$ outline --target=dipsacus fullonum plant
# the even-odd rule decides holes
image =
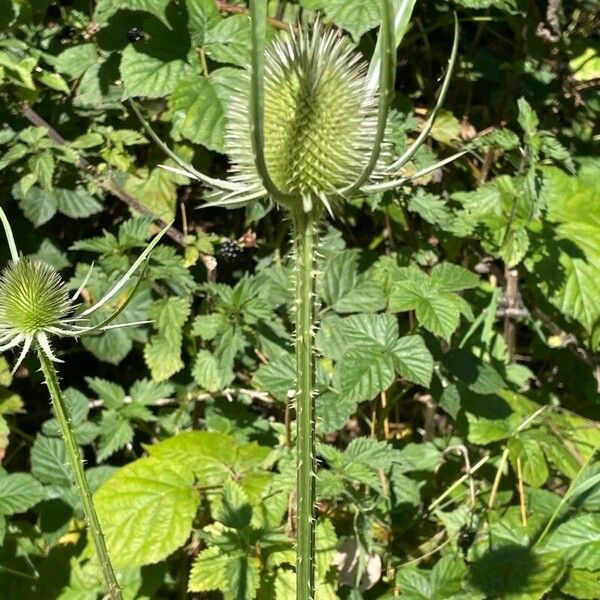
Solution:
[[[13,368],[13,374],[23,361],[28,351],[33,348],[37,353],[65,444],[67,453],[106,584],[108,595],[112,600],[122,600],[120,589],[113,570],[87,481],[67,406],[62,395],[53,363],[62,361],[56,357],[51,347],[51,337],[77,337],[135,324],[129,323],[114,325],[110,323],[123,311],[135,293],[142,278],[141,274],[133,289],[115,311],[98,325],[88,325],[89,318],[124,288],[131,277],[147,260],[150,253],[167,230],[168,226],[157,235],[123,276],[100,300],[85,310],[77,312],[77,301],[91,276],[91,269],[76,292],[70,298],[64,281],[54,268],[40,261],[21,256],[18,252],[10,224],[2,208],[0,208],[0,217],[7,237],[11,259],[0,275],[0,352],[21,346],[21,350]]]
[[[395,159],[389,155],[386,128],[395,73],[395,24],[405,28],[415,2],[402,2],[398,13],[393,16],[390,0],[381,0],[382,20],[377,48],[370,65],[365,64],[348,39],[335,29],[327,29],[319,22],[306,28],[297,27],[266,45],[267,5],[266,0],[252,0],[250,4],[253,49],[246,73],[246,86],[239,90],[230,103],[226,136],[232,165],[229,180],[214,179],[198,171],[169,150],[142,119],[149,134],[181,168],[163,167],[205,183],[213,190],[211,200],[206,206],[236,207],[266,197],[288,212],[292,219],[295,263],[296,379],[295,399],[297,432],[297,599],[306,600],[314,598],[315,476],[314,451],[315,434],[314,361],[316,251],[317,225],[327,212],[333,216],[337,206],[349,197],[394,189],[406,181],[400,172],[427,137],[447,91],[458,45],[458,25],[455,19],[455,38],[448,69],[436,105],[425,126],[413,144]],[[463,154],[459,153],[413,175],[418,178]]]

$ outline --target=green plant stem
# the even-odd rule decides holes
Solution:
[[[315,436],[314,381],[314,350],[313,346],[315,319],[315,216],[313,212],[306,213],[300,208],[293,213],[294,229],[294,245],[296,264],[295,300],[296,334],[295,346],[296,364],[297,480],[297,539],[296,560],[297,600],[312,600],[314,596],[315,515],[315,465],[314,454]]]
[[[56,416],[66,448],[69,462],[74,474],[76,483],[87,521],[101,566],[108,593],[108,597],[112,600],[122,600],[121,592],[112,567],[99,520],[93,503],[92,496],[85,474],[81,455],[76,440],[68,408],[65,402],[59,385],[56,371],[52,363],[45,354],[38,348],[37,353],[50,394]]]

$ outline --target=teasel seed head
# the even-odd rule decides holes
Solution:
[[[368,163],[377,134],[378,96],[367,90],[367,66],[345,36],[335,29],[325,32],[318,22],[314,27],[284,34],[267,46],[265,54],[264,100],[264,142],[266,167],[275,185],[295,203],[310,198],[335,198],[338,191],[352,184]],[[245,74],[245,87],[238,92],[230,103],[226,136],[229,154],[233,164],[231,180],[260,190],[262,184],[256,168],[252,140],[249,92],[251,73],[249,68]]]
[[[57,325],[70,313],[72,308],[66,287],[61,277],[54,268],[41,262],[24,257],[17,262],[12,262],[7,265],[0,276],[0,330],[10,329],[17,334],[31,335]]]

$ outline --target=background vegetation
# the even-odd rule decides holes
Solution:
[[[462,26],[458,68],[429,143],[414,156],[407,175],[467,147],[466,156],[397,192],[348,202],[323,228],[318,374],[318,599],[600,598],[600,467],[597,461],[600,370],[600,128],[600,5],[597,0],[455,0],[418,0],[409,30],[399,50],[398,80],[391,123],[397,151],[416,137],[435,100],[450,50],[454,8]],[[289,225],[280,211],[260,202],[245,210],[199,209],[211,191],[157,166],[172,163],[148,137],[125,100],[133,98],[160,137],[181,156],[215,175],[226,175],[225,109],[249,54],[249,24],[244,3],[197,0],[66,1],[0,0],[0,198],[23,250],[57,267],[75,290],[94,261],[94,275],[83,292],[86,304],[98,299],[135,259],[158,221],[176,220],[167,240],[155,250],[141,291],[118,319],[154,322],[59,345],[62,379],[113,558],[127,598],[292,599],[293,592],[294,416],[288,404],[294,366],[291,351]],[[11,599],[93,600],[102,594],[99,568],[91,553],[64,448],[33,356],[10,378],[11,353],[0,358],[0,596]],[[380,14],[374,0],[271,1],[272,35],[287,22],[321,9],[326,22],[345,29],[368,60]]]

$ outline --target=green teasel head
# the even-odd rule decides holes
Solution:
[[[292,211],[300,209],[309,212],[323,205],[332,214],[337,203],[355,196],[394,190],[410,179],[418,178],[444,166],[467,152],[463,150],[406,177],[402,171],[428,137],[446,95],[457,56],[459,33],[458,18],[454,18],[454,40],[445,77],[436,104],[418,136],[398,157],[390,157],[391,146],[386,137],[386,128],[395,79],[396,47],[405,31],[415,2],[411,0],[392,6],[392,0],[372,0],[380,5],[382,19],[376,48],[368,66],[361,55],[343,33],[318,21],[308,26],[291,28],[267,44],[267,0],[250,0],[252,43],[251,58],[244,75],[244,85],[232,96],[227,113],[226,142],[232,165],[230,179],[214,178],[196,169],[168,148],[144,119],[135,105],[130,103],[149,135],[179,167],[160,165],[165,169],[202,182],[211,190],[203,207],[214,206],[236,208],[266,197]]]
[[[0,219],[7,238],[11,259],[0,274],[0,353],[21,346],[20,354],[12,370],[14,374],[33,345],[52,361],[61,362],[54,354],[51,345],[51,337],[78,337],[131,325],[138,325],[146,322],[111,324],[126,307],[136,292],[142,280],[143,271],[129,295],[110,316],[96,324],[90,324],[90,318],[122,290],[138,268],[147,261],[151,252],[170,226],[169,224],[152,240],[126,273],[94,304],[83,310],[79,310],[77,301],[91,277],[91,267],[74,295],[69,296],[66,284],[55,268],[43,262],[19,254],[11,227],[4,210],[0,206]]]
[[[57,271],[52,267],[39,261],[26,258],[22,258],[16,262],[11,262],[5,267],[0,276],[0,324],[25,336],[57,326],[70,313],[72,308],[66,286]]]
[[[379,95],[376,90],[368,90],[367,83],[368,65],[355,50],[348,39],[335,29],[325,31],[321,21],[311,27],[285,33],[266,46],[264,54],[263,117],[257,124],[252,118],[252,68],[245,72],[245,87],[230,101],[226,139],[232,164],[232,180],[268,193],[256,164],[254,134],[262,119],[265,169],[276,191],[274,198],[289,207],[301,203],[309,210],[314,199],[319,199],[326,205],[355,183],[358,175],[367,169],[378,134]]]

